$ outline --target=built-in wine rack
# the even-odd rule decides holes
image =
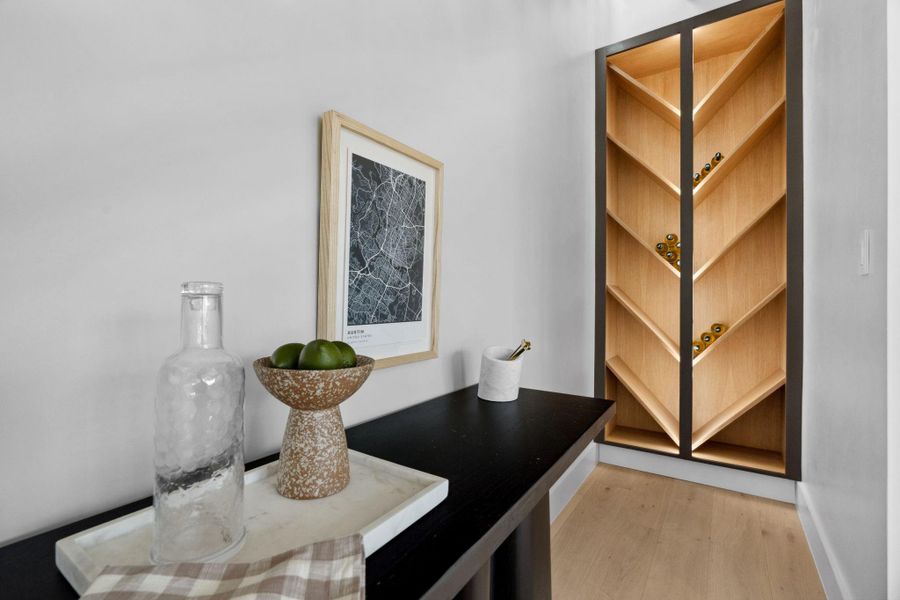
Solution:
[[[788,161],[789,118],[795,118],[785,99],[800,87],[786,76],[786,3],[749,0],[598,51],[599,152],[598,202],[602,234],[598,239],[598,302],[603,308],[598,344],[598,393],[617,402],[617,412],[604,431],[604,442],[798,478],[799,441],[788,437],[799,400],[799,373],[788,373],[799,354],[798,324],[789,322],[788,313],[795,315],[800,290],[797,252],[799,229],[800,175],[788,169],[802,169],[802,160]]]

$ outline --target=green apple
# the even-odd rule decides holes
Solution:
[[[297,369],[298,365],[299,357],[304,347],[303,343],[289,343],[278,347],[272,354],[270,359],[273,367],[283,369]]]
[[[341,354],[342,359],[341,364],[341,368],[346,368],[355,367],[357,363],[357,355],[353,348],[348,344],[342,341],[334,341],[333,344],[337,347]]]
[[[310,370],[328,370],[341,368],[342,362],[342,356],[341,352],[335,344],[326,340],[318,339],[308,343],[300,353],[298,363],[299,369]]]

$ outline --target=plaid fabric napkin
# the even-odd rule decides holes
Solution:
[[[157,566],[108,566],[104,569],[82,597],[86,600],[218,600],[235,599],[294,600],[299,599],[360,600],[364,598],[364,555],[361,535],[355,534],[344,538],[312,544],[252,563],[186,563]]]

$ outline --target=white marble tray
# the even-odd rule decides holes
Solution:
[[[445,479],[350,450],[351,479],[346,489],[330,497],[313,500],[290,500],[279,495],[274,487],[278,461],[248,471],[245,475],[245,519],[247,531],[243,547],[227,562],[249,562],[268,557],[309,543],[339,537],[356,532],[362,533],[366,557],[370,555],[433,508],[447,497],[449,484]],[[147,508],[60,540],[56,544],[56,565],[78,593],[82,595],[104,567],[109,564],[132,565],[149,564],[149,552],[152,538],[153,508]]]

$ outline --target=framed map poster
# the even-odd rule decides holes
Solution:
[[[353,346],[357,353],[373,357],[377,368],[437,357],[443,163],[436,160],[335,111],[330,111],[323,116],[318,293],[317,337],[330,340],[341,340]]]

